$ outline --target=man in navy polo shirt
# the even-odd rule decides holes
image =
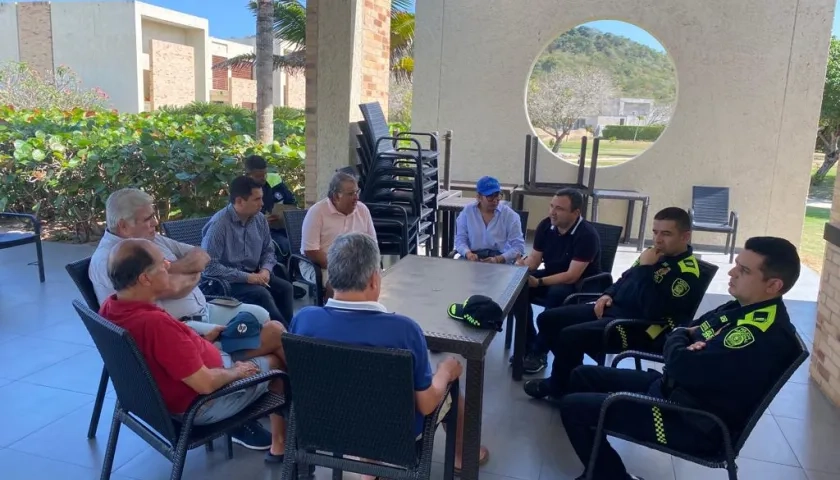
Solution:
[[[584,200],[583,196],[577,189],[565,188],[557,191],[550,204],[549,216],[540,222],[536,229],[532,253],[527,257],[517,261],[517,265],[528,266],[531,274],[528,280],[530,298],[540,297],[546,310],[561,306],[567,297],[576,292],[575,285],[580,279],[600,272],[600,238],[593,226],[582,217],[581,210]],[[537,373],[546,367],[548,348],[538,344],[532,306],[528,305],[526,342],[527,350],[523,365],[525,373],[532,374]],[[544,269],[536,270],[543,263]]]
[[[356,345],[404,349],[410,351],[414,359],[414,378],[416,413],[414,432],[417,436],[422,433],[424,416],[433,412],[443,399],[449,384],[461,375],[462,367],[455,358],[450,357],[440,363],[436,372],[432,374],[425,337],[419,325],[408,317],[390,312],[378,302],[381,284],[380,257],[378,246],[375,240],[365,233],[351,232],[338,236],[329,248],[327,255],[327,270],[335,295],[327,301],[325,307],[305,307],[295,315],[290,330],[293,334]],[[462,396],[458,405],[458,430],[456,436],[456,472],[461,466],[461,458],[464,402]],[[489,454],[485,447],[481,447],[480,463],[486,462]]]

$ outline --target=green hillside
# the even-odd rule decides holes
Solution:
[[[624,37],[606,33],[590,27],[580,26],[565,33],[550,44],[539,58],[535,66],[533,75],[539,75],[543,72],[585,66],[591,66],[605,71],[611,74],[616,87],[620,89],[622,96],[642,98],[653,98],[662,102],[672,102],[676,94],[676,78],[673,65],[666,54]]]

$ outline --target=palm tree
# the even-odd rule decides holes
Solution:
[[[290,44],[293,49],[284,55],[274,55],[274,69],[283,69],[293,73],[305,71],[305,57],[306,8],[301,0],[274,0],[274,21],[273,26],[274,38]],[[410,11],[414,0],[392,0],[391,23],[391,63],[392,71],[399,79],[409,79],[413,71],[413,48],[415,17]],[[256,54],[243,54],[214,65],[213,68],[228,68],[254,65]],[[256,16],[259,9],[258,0],[250,0],[249,7]]]
[[[274,48],[273,21],[274,8],[273,0],[257,0],[257,31],[255,61],[255,73],[257,85],[256,102],[256,123],[257,137],[262,144],[269,144],[273,142],[273,77],[274,71],[272,60]]]

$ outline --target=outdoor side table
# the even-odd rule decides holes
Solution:
[[[649,195],[633,190],[601,189],[595,189],[592,194],[592,210],[591,221],[598,222],[598,212],[599,200],[603,199],[624,200],[628,202],[628,207],[624,231],[623,243],[628,243],[630,239],[630,233],[632,229],[633,223],[635,202],[642,202],[642,209],[638,237],[637,251],[641,252],[644,248],[647,217],[650,199]]]
[[[410,317],[418,323],[423,331],[430,350],[457,354],[466,358],[466,366],[463,462],[461,480],[478,480],[482,417],[485,358],[489,346],[496,334],[494,330],[480,329],[450,318],[446,312],[451,303],[459,303],[476,294],[488,296],[498,303],[506,316],[516,308],[517,318],[524,319],[528,303],[527,268],[509,265],[462,261],[444,258],[409,255],[400,260],[383,274],[379,301],[390,311]],[[517,321],[516,326],[514,353],[514,378],[522,376],[522,357],[525,346],[524,322]]]

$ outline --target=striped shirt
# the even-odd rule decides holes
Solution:
[[[235,283],[246,283],[248,274],[264,269],[272,271],[277,262],[268,222],[265,216],[260,213],[243,222],[235,211],[231,204],[214,215],[202,230],[202,247],[209,255],[211,259],[204,272],[208,276],[217,277]]]

